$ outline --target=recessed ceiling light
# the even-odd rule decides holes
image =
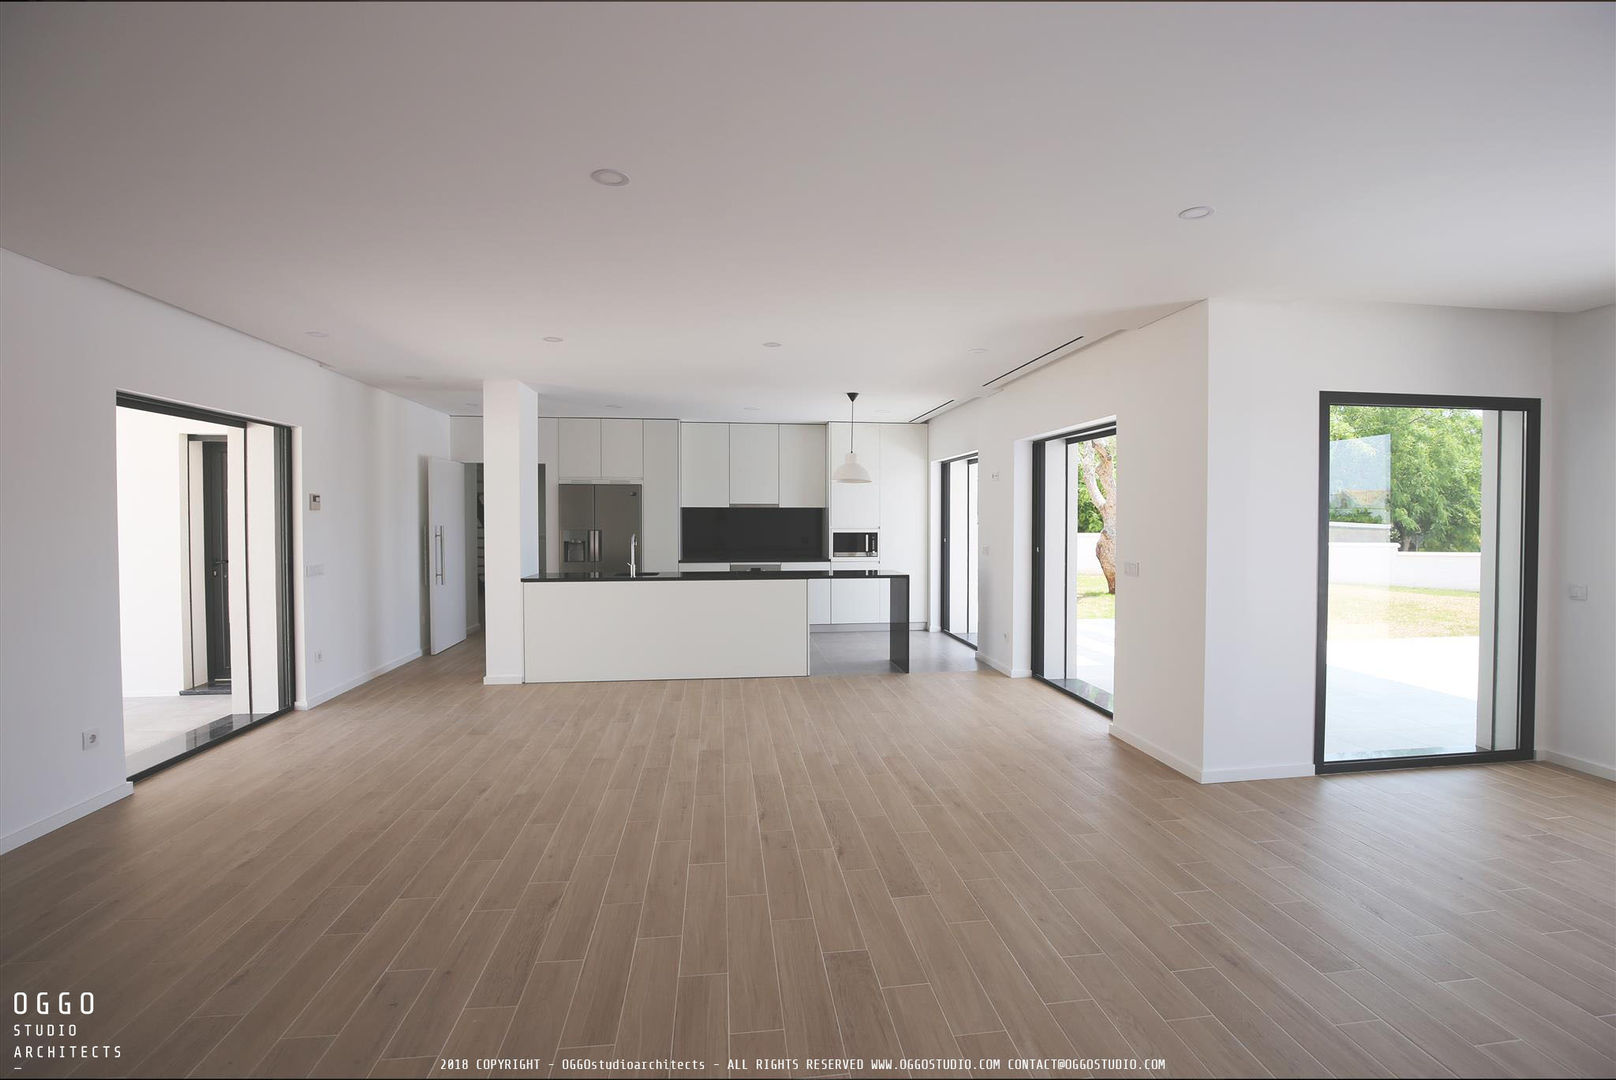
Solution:
[[[621,410],[623,406],[619,404],[608,404],[606,407],[609,409],[617,410]]]
[[[750,405],[744,407],[744,411],[760,411],[759,407]]]
[[[984,347],[971,347],[968,351],[974,354],[980,354],[989,351]]]
[[[563,337],[553,336],[547,336],[542,339],[546,342],[555,343],[559,343],[564,341]]]
[[[318,338],[326,338],[331,335],[327,332],[322,330],[309,330],[305,332],[307,336]]]
[[[606,186],[619,187],[629,184],[629,177],[624,173],[618,170],[607,168],[593,170],[590,174],[590,178],[596,182]]]
[[[408,375],[404,377],[410,381],[422,381],[423,377],[416,375]]]
[[[781,343],[772,341],[762,343],[763,347],[772,348],[777,348],[781,347]]]
[[[1209,206],[1191,206],[1178,212],[1178,217],[1187,220],[1198,220],[1211,216],[1214,212],[1213,208]]]

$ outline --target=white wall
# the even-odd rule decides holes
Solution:
[[[1322,390],[1550,398],[1552,315],[1406,305],[1254,302],[1211,300],[1206,476],[1212,504],[1206,549],[1206,683],[1203,779],[1211,781],[1313,773],[1319,396]],[[1539,620],[1539,656],[1554,655],[1547,604]],[[1549,432],[1557,420],[1547,399],[1542,421]],[[1544,488],[1550,487],[1549,448],[1545,447]],[[1541,527],[1546,545],[1554,524],[1545,517]],[[1543,680],[1539,682],[1538,709],[1544,712]]]
[[[929,456],[934,462],[976,450],[979,454],[980,656],[1000,670],[1022,676],[1031,669],[1030,439],[1115,416],[1121,482],[1118,527],[1119,560],[1139,561],[1142,575],[1118,579],[1115,734],[1191,775],[1201,766],[1206,566],[1197,537],[1204,534],[1206,511],[1204,460],[1207,422],[1207,307],[1200,303],[1134,332],[1107,339],[1010,384],[1000,393],[948,412],[930,423]]]
[[[420,489],[424,458],[448,454],[447,416],[323,370],[301,357],[105,282],[65,274],[10,252],[0,250],[0,458],[9,463],[0,482],[0,552],[29,573],[15,575],[0,611],[0,681],[7,693],[0,729],[0,851],[128,791],[123,772],[119,631],[115,392],[121,389],[294,426],[295,489],[324,496],[320,513],[299,512],[293,542],[301,563],[323,565],[324,576],[299,580],[294,596],[300,654],[324,660],[299,664],[299,701],[318,702],[420,653]],[[93,726],[102,731],[100,748],[80,750],[80,731]]]
[[[1588,312],[1556,317],[1553,336],[1555,424],[1547,430],[1554,463],[1552,513],[1558,524],[1556,544],[1543,546],[1553,560],[1539,581],[1556,648],[1545,656],[1544,677],[1553,689],[1553,708],[1538,728],[1539,755],[1616,780],[1616,615],[1616,307],[1608,306]],[[1586,585],[1589,598],[1578,602],[1568,598],[1571,585]]]
[[[455,460],[467,463],[483,462],[483,422],[481,416],[449,416],[450,457]]]

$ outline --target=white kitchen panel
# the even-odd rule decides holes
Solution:
[[[730,425],[721,423],[680,423],[680,503],[681,507],[726,507],[730,505],[730,454],[729,447]]]
[[[729,496],[731,504],[754,505],[776,505],[780,500],[778,426],[773,424],[742,424],[729,425]]]
[[[556,682],[800,676],[808,675],[808,588],[804,579],[698,581],[593,581],[524,583],[525,675],[526,682]]]
[[[677,568],[680,552],[680,511],[678,501],[679,465],[679,424],[672,420],[645,420],[643,425],[642,533],[640,552],[640,567],[649,571],[668,571]]]
[[[826,507],[826,491],[828,466],[826,434],[826,426],[822,424],[783,424],[778,427],[779,463],[779,504],[783,507]]]
[[[644,475],[644,421],[636,419],[602,419],[600,423],[600,478],[615,480],[640,480]]]
[[[559,480],[593,480],[601,477],[601,420],[592,418],[560,418],[559,423]]]

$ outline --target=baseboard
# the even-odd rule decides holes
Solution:
[[[1114,722],[1110,727],[1109,735],[1157,760],[1197,782],[1203,782],[1200,767],[1192,764],[1148,740],[1130,732],[1119,729]]]
[[[1311,762],[1280,764],[1243,768],[1202,770],[1199,779],[1201,783],[1206,784],[1316,776],[1316,766]]]
[[[26,826],[0,838],[0,854],[5,853],[126,797],[134,792],[134,784],[128,781],[123,781],[111,788],[78,804]]]
[[[472,634],[480,632],[482,629],[482,625],[480,624],[472,624],[468,625],[467,632],[468,636]]]
[[[1579,772],[1609,780],[1616,780],[1616,769],[1606,765],[1583,758],[1550,750],[1539,749],[1535,753],[1535,758]]]
[[[890,622],[872,622],[870,623],[810,624],[809,628],[811,633],[844,632],[884,632],[890,630]],[[909,629],[919,631],[927,629],[922,620],[909,623]]]
[[[522,675],[485,675],[483,678],[483,685],[518,685],[523,683],[524,679]]]
[[[311,695],[304,701],[295,704],[295,708],[305,711],[319,706],[376,678],[422,657],[423,653],[419,648],[411,652],[382,665],[370,671],[327,690]]]
[[[1004,663],[989,655],[979,650],[977,654],[978,662],[986,665],[1004,675],[1011,678],[1026,678],[1031,676],[1030,668],[1020,669]]]

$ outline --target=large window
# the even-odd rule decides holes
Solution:
[[[978,647],[978,458],[970,456],[942,463],[941,490],[940,598],[941,610],[940,626],[946,632],[974,648]]]
[[[1530,757],[1532,747],[1532,708],[1535,641],[1538,409],[1536,400],[1328,394],[1321,397],[1318,672],[1315,762],[1321,771]]]
[[[1109,714],[1114,710],[1116,589],[1118,570],[1118,462],[1115,424],[1104,425],[1044,440],[1034,444],[1033,675]]]

